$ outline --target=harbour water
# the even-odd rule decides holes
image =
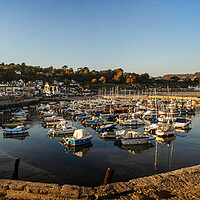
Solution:
[[[42,182],[52,182],[60,184],[69,184],[91,186],[102,185],[105,173],[108,167],[112,168],[115,170],[112,182],[125,181],[136,178],[169,171],[195,165],[200,163],[200,116],[198,110],[196,111],[196,115],[192,116],[193,128],[187,132],[179,131],[175,131],[175,136],[164,140],[163,139],[159,139],[152,141],[152,144],[135,146],[130,148],[126,146],[126,148],[115,146],[113,140],[102,140],[96,132],[89,127],[85,129],[93,134],[92,144],[77,148],[68,148],[61,144],[60,145],[61,138],[57,137],[52,138],[48,137],[46,133],[48,129],[41,126],[41,120],[34,109],[29,109],[29,114],[27,124],[30,125],[29,136],[22,138],[3,138],[3,128],[0,129],[1,134],[0,139],[0,151],[12,156],[20,158],[22,162],[37,168],[47,171],[51,176]],[[77,128],[83,128],[79,122],[73,122]],[[145,127],[141,127],[134,130],[143,132]],[[4,175],[0,173],[0,179]],[[119,124],[116,128],[120,128]]]

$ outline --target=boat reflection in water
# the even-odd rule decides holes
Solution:
[[[93,145],[92,144],[91,142],[84,145],[78,146],[70,146],[66,145],[65,147],[65,151],[66,153],[70,152],[79,157],[84,157]]]
[[[187,136],[189,132],[192,128],[188,129],[175,129],[176,132],[175,133],[176,136],[185,137]]]
[[[155,167],[155,171],[157,171],[157,166],[159,157],[159,153],[162,147],[163,149],[167,144],[168,150],[168,171],[170,171],[172,159],[173,151],[174,142],[176,138],[176,136],[172,135],[174,136],[166,137],[160,137],[156,136],[156,141],[155,156],[155,161],[154,165]]]
[[[3,138],[6,139],[10,138],[13,139],[24,140],[28,135],[29,137],[29,133],[28,132],[17,134],[5,134],[5,132]]]
[[[128,145],[129,146],[125,145],[115,145],[117,146],[121,149],[128,151],[130,151],[128,152],[134,155],[136,154],[140,154],[145,150],[147,150],[151,148],[156,147],[151,143],[146,143],[148,144],[144,144]]]

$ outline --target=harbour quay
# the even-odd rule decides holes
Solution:
[[[200,174],[200,165],[196,165],[198,166],[189,167],[169,172],[142,178],[134,179],[127,182],[121,182],[105,185],[94,187],[95,188],[89,187],[70,185],[46,184],[45,183],[18,181],[3,179],[0,180],[0,194],[2,199],[69,199],[92,199],[96,200],[103,199],[132,199],[136,200],[147,199],[151,200],[168,199],[200,199],[200,182],[199,178]]]

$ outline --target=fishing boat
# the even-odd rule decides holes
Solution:
[[[77,146],[86,144],[91,142],[92,136],[92,134],[87,132],[83,129],[77,129],[76,131],[75,129],[73,136],[71,137],[67,137],[63,138],[65,144],[71,146]]]
[[[21,119],[11,118],[9,121],[5,122],[2,123],[2,127],[8,127],[13,128],[19,126],[21,126],[25,124],[25,121],[19,120]]]
[[[4,129],[3,132],[4,136],[6,134],[18,134],[16,135],[21,134],[28,132],[29,128],[28,127],[20,126],[15,127],[17,128],[9,129]]]
[[[155,139],[155,137],[150,136],[146,136],[141,134],[138,132],[133,131],[129,131],[125,133],[125,135],[119,137],[118,136],[116,141],[115,144],[121,145],[119,144],[126,145],[131,145],[144,144],[152,142],[150,141]]]

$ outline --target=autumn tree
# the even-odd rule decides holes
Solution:
[[[99,80],[101,83],[105,84],[106,83],[106,79],[103,75]]]
[[[96,83],[97,81],[97,79],[95,78],[93,79],[92,79],[91,83]]]

